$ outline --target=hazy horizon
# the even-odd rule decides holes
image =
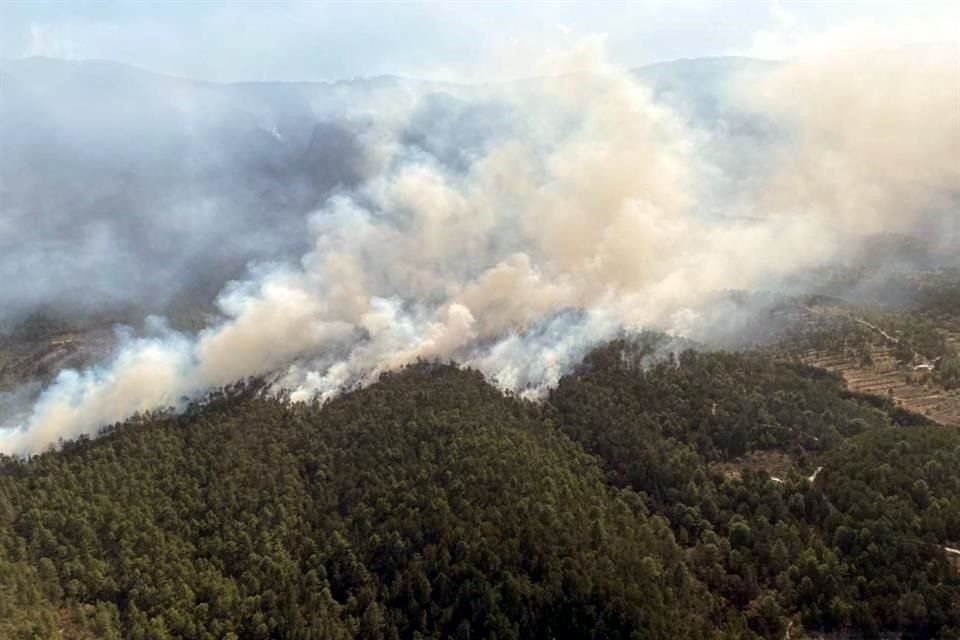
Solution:
[[[189,76],[171,74],[135,64],[107,58],[68,58],[46,55],[30,55],[21,57],[0,57],[0,64],[28,63],[32,61],[84,65],[105,65],[128,69],[173,80],[180,80],[202,84],[225,85],[266,84],[286,84],[290,85],[305,84],[340,84],[387,79],[421,81],[429,83],[472,86],[507,84],[549,77],[548,73],[504,79],[482,79],[478,81],[446,79],[435,79],[414,75],[383,73],[326,79],[292,79],[278,80],[268,79],[246,80],[212,80]],[[787,60],[735,54],[719,54],[688,57],[667,58],[625,68],[629,71],[640,71],[661,66],[687,62],[708,61],[744,61],[774,64],[782,64]]]
[[[739,56],[784,60],[828,53],[832,50],[869,43],[872,47],[960,46],[956,25],[960,23],[960,5],[940,2],[821,3],[700,0],[696,2],[548,3],[344,3],[334,2],[128,3],[107,1],[6,2],[0,5],[0,60],[39,56],[73,60],[107,60],[144,68],[160,74],[215,82],[272,81],[325,81],[386,75],[464,82],[515,79],[535,75],[541,58],[562,53],[586,37],[603,38],[610,63],[629,68],[684,58]]]

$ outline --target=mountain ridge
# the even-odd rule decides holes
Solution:
[[[428,80],[417,77],[394,74],[385,74],[321,80],[286,80],[282,81],[262,80],[216,81],[160,72],[136,65],[107,59],[70,59],[47,56],[28,56],[20,58],[0,58],[0,73],[6,65],[70,65],[111,68],[128,72],[140,73],[166,79],[208,85],[226,86],[245,85],[307,85],[330,86],[368,82],[414,82],[453,86],[477,86],[503,84],[542,79],[550,76],[532,76],[502,80],[473,83],[466,83],[443,80]],[[628,72],[635,74],[651,73],[659,69],[687,67],[694,65],[718,66],[740,64],[757,67],[764,66],[776,66],[783,63],[779,61],[736,55],[716,55],[718,56],[684,57],[659,61],[638,66],[627,67]]]

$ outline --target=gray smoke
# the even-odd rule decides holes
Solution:
[[[860,64],[802,63],[771,68],[734,91],[742,108],[767,122],[747,145],[722,122],[702,123],[625,72],[607,66],[592,42],[552,62],[552,77],[542,81],[474,88],[445,87],[442,96],[398,86],[366,97],[363,113],[342,112],[358,150],[357,180],[343,180],[303,222],[310,245],[296,264],[261,263],[217,297],[218,320],[195,335],[175,330],[162,320],[152,320],[143,335],[126,337],[109,363],[84,371],[64,371],[42,395],[29,415],[0,438],[0,452],[30,453],[141,411],[171,404],[247,375],[272,373],[294,400],[331,397],[347,386],[367,383],[383,372],[422,358],[454,359],[479,368],[502,386],[535,396],[557,381],[590,347],[623,331],[655,327],[681,334],[702,330],[719,290],[768,288],[799,272],[842,256],[853,234],[890,230],[911,231],[933,223],[954,226],[960,181],[951,149],[957,145],[960,91],[954,55],[917,60],[915,92],[903,91],[901,62],[874,58]],[[733,167],[737,149],[750,157]],[[866,80],[871,91],[850,90]]]
[[[362,139],[370,117],[359,108],[347,112],[343,104],[363,104],[385,90],[402,99],[389,81],[303,85],[284,83],[220,85],[166,77],[111,63],[31,59],[0,63],[0,280],[0,322],[13,320],[40,305],[68,315],[131,306],[149,313],[169,313],[195,306],[209,307],[227,279],[242,277],[250,261],[294,260],[307,249],[305,220],[333,191],[354,187],[368,175]]]

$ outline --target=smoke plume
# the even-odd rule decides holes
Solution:
[[[653,328],[688,334],[704,323],[700,308],[720,290],[772,287],[795,272],[835,259],[848,245],[850,234],[954,224],[960,179],[954,153],[960,140],[956,59],[812,61],[777,67],[738,93],[745,108],[772,123],[770,139],[741,148],[746,165],[765,169],[745,178],[725,163],[736,156],[737,140],[711,123],[693,122],[659,100],[631,74],[607,66],[590,43],[569,56],[551,59],[552,78],[415,97],[381,119],[375,106],[355,140],[362,150],[364,180],[341,184],[305,222],[310,245],[297,264],[261,264],[225,289],[216,302],[219,320],[192,336],[154,318],[142,335],[125,335],[109,363],[84,371],[64,371],[40,397],[29,416],[0,436],[0,452],[28,454],[147,409],[171,405],[247,375],[267,374],[295,400],[323,399],[419,358],[453,359],[478,368],[503,387],[534,396],[553,384],[594,345],[622,330]]]
[[[771,153],[770,171],[746,205],[751,208],[761,207],[773,212],[797,212],[832,220],[838,228],[860,233],[916,230],[918,221],[940,221],[955,226],[960,183],[960,165],[955,148],[960,138],[960,54],[956,51],[922,49],[908,51],[847,51],[840,55],[822,55],[789,65],[757,84],[752,93],[756,106],[781,122],[786,141]]]

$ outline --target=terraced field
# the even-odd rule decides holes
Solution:
[[[960,425],[960,390],[948,390],[938,383],[933,370],[941,358],[929,359],[914,350],[913,363],[906,364],[897,359],[903,356],[903,328],[915,325],[910,312],[892,313],[885,318],[869,320],[863,317],[858,309],[844,304],[812,302],[808,304],[797,303],[788,310],[794,333],[784,344],[779,356],[791,359],[797,358],[804,363],[841,374],[852,391],[892,397],[900,406],[945,425]],[[948,352],[960,350],[960,331],[953,330],[957,325],[953,315],[936,318],[933,330],[943,337]],[[925,318],[918,315],[917,322]]]
[[[893,355],[891,347],[873,346],[871,350],[872,364],[863,364],[858,356],[851,352],[841,353],[823,350],[810,350],[799,355],[803,363],[841,373],[851,391],[890,396],[900,405],[909,410],[926,416],[942,424],[960,426],[960,392],[946,390],[933,382],[929,374],[899,364]]]

